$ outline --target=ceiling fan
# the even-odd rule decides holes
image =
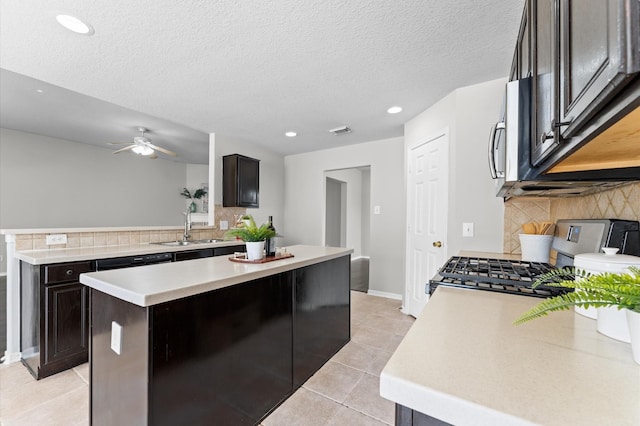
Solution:
[[[154,151],[158,151],[167,155],[175,157],[178,155],[174,152],[169,150],[155,145],[151,143],[151,139],[145,137],[145,133],[149,132],[149,130],[143,127],[138,127],[138,131],[141,131],[141,136],[133,137],[133,142],[113,142],[108,144],[113,145],[119,145],[128,144],[130,145],[115,151],[112,154],[116,154],[121,152],[130,150],[137,154],[145,156],[149,156],[150,159],[157,159],[158,157]]]

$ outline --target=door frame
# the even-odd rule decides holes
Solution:
[[[411,288],[410,277],[410,264],[409,229],[411,210],[409,207],[409,201],[411,197],[409,183],[410,153],[421,146],[435,141],[443,137],[445,138],[447,158],[447,172],[443,178],[447,195],[449,191],[449,181],[450,165],[449,158],[451,153],[450,138],[450,132],[448,126],[419,141],[406,147],[405,154],[405,188],[406,204],[405,227],[406,236],[405,241],[405,282],[404,287],[402,313],[410,315],[409,305]],[[442,243],[443,243],[444,257],[446,261],[448,253],[448,215],[449,199],[447,198],[440,207],[445,209],[447,213],[443,215],[443,226],[445,230]],[[429,296],[427,294],[427,304]]]

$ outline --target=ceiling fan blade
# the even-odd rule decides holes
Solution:
[[[137,146],[138,145],[133,144],[133,145],[128,146],[120,149],[113,152],[113,154],[116,154],[125,151],[130,150]]]
[[[109,142],[106,144],[111,145],[122,145],[131,144],[131,142]]]
[[[162,148],[150,143],[146,144],[151,148],[155,150],[159,151],[167,155],[175,157],[178,155],[175,152]]]

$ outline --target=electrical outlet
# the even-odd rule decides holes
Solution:
[[[65,234],[54,234],[50,235],[46,235],[46,243],[47,245],[51,245],[66,244],[67,242],[67,235]]]
[[[463,227],[462,234],[463,237],[473,237],[474,235],[474,223],[463,223]]]
[[[122,326],[116,322],[112,320],[111,341],[111,348],[116,354],[120,355],[122,348]]]
[[[225,221],[221,220],[220,223],[220,230],[228,230],[229,228],[228,221]]]
[[[374,206],[374,214],[377,215],[381,214],[381,206]]]

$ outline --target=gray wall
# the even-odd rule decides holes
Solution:
[[[494,252],[502,252],[503,237],[504,207],[502,199],[495,196],[495,185],[489,174],[487,155],[488,138],[491,126],[498,120],[503,97],[506,79],[502,78],[475,85],[459,88],[422,113],[405,124],[405,153],[415,144],[426,141],[446,128],[449,132],[450,143],[449,162],[449,193],[447,217],[447,234],[445,245],[447,256],[455,255],[461,250],[472,250]],[[475,223],[474,237],[462,237],[462,225],[465,221]]]
[[[160,159],[152,160],[128,153],[113,155],[110,149],[1,128],[0,133],[0,229],[75,227],[146,226],[181,225],[185,199],[178,194],[185,185],[187,164]],[[5,263],[3,259],[1,272],[5,271]],[[4,256],[4,241],[0,241],[2,248]]]
[[[370,265],[370,291],[388,293],[401,296],[404,290],[405,212],[403,138],[393,138],[377,141],[285,157],[285,230],[290,243],[321,245],[324,234],[324,195],[325,187],[324,171],[371,165],[370,173],[371,205],[381,205],[381,214],[371,216],[369,249]]]

